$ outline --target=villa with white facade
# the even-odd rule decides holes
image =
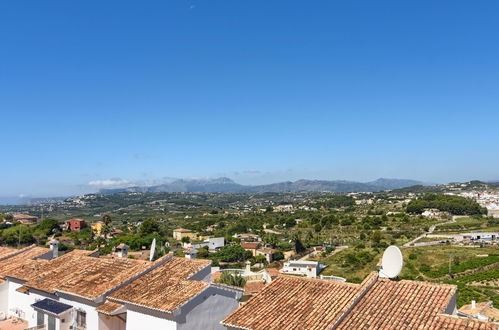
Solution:
[[[238,307],[242,289],[210,283],[211,265],[209,260],[178,258],[170,254],[153,262],[117,257],[98,257],[95,251],[75,250],[57,258],[57,245],[53,250],[32,246],[22,250],[0,248],[0,314],[7,316],[15,316],[27,322],[26,328],[57,330],[82,329],[109,330],[180,329],[196,329],[202,324],[205,329],[221,329],[220,321]]]

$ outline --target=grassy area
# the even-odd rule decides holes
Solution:
[[[497,262],[499,262],[499,255],[496,247],[478,248],[462,247],[447,245],[440,245],[438,246],[431,246],[411,248],[402,250],[404,257],[404,268],[401,274],[401,278],[424,280],[430,280],[434,278],[445,276],[449,273],[449,264],[451,273],[456,273]],[[477,257],[477,255],[482,255],[487,253],[489,257]]]
[[[404,260],[404,266],[400,278],[406,279],[432,281],[449,273],[449,259],[451,274],[457,274],[470,269],[474,269],[499,262],[499,253],[496,247],[475,248],[440,245],[402,249]],[[376,266],[382,257],[383,249],[374,249],[368,248],[362,249],[348,248],[330,257],[318,259],[321,263],[329,265],[321,274],[345,277],[350,282],[359,283],[371,272],[377,270]],[[499,267],[445,281],[441,283],[453,284],[458,286],[458,306],[469,304],[471,300],[484,301],[491,300],[499,306],[499,289],[497,280],[499,276]],[[477,257],[477,255],[489,255],[484,257]]]
[[[483,228],[487,228],[487,219],[485,218],[465,217],[456,219],[456,223],[450,223],[439,226],[436,228],[435,232],[450,231],[475,230],[478,230]]]
[[[445,237],[423,237],[416,241],[416,243],[430,242],[439,241],[446,241],[451,240],[451,238]]]
[[[377,265],[382,255],[383,250],[367,248],[363,249],[348,248],[334,255],[327,258],[323,258],[319,260],[321,264],[326,264],[329,266],[321,273],[324,275],[332,275],[344,277],[350,282],[359,283],[371,272],[377,270],[376,264]]]

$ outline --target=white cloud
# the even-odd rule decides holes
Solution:
[[[261,174],[261,171],[256,169],[248,169],[250,170],[246,170],[245,173],[248,174]]]
[[[87,185],[94,187],[124,187],[129,186],[133,184],[131,181],[122,179],[120,178],[110,178],[112,179],[98,180],[90,181]]]

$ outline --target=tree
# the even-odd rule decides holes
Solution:
[[[159,233],[160,231],[160,224],[154,219],[150,218],[148,219],[147,219],[140,225],[139,232],[141,235],[146,236],[153,233]]]
[[[244,287],[246,283],[246,279],[241,276],[241,275],[237,273],[233,273],[227,271],[223,272],[222,271],[220,278],[216,281],[219,283],[225,284],[227,285],[240,287]]]
[[[219,251],[215,253],[215,257],[219,259],[220,261],[229,262],[240,262],[244,261],[248,259],[253,255],[250,251],[243,250],[245,249],[238,245],[228,245],[223,247],[219,250]]]
[[[108,237],[111,233],[112,232],[112,228],[111,223],[112,223],[112,219],[110,215],[104,215],[102,218],[102,220],[104,224],[101,230],[101,236],[102,234],[104,238]]]

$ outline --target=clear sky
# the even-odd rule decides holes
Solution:
[[[499,179],[499,0],[463,1],[361,1],[183,0],[137,1],[32,1],[0,1],[0,98],[1,146],[0,196],[56,196],[93,190],[119,182],[148,182],[168,177],[228,177],[247,185],[299,179],[342,179],[366,181],[382,177],[416,179],[433,182],[475,179]]]

